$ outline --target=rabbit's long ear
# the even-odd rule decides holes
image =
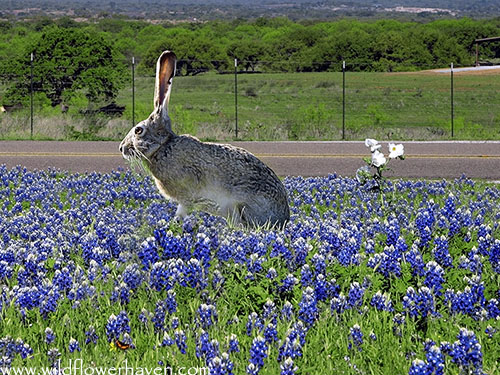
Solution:
[[[170,51],[164,51],[159,58],[157,62],[156,73],[155,93],[154,98],[155,110],[162,110],[166,115],[168,112],[168,104],[170,96],[172,81],[176,71],[176,55]]]

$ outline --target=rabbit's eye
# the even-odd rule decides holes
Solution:
[[[138,127],[135,128],[135,134],[138,135],[142,134],[144,130],[143,128],[138,126]]]

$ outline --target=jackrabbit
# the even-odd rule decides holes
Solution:
[[[119,148],[124,158],[130,161],[139,160],[143,162],[152,175],[161,194],[176,201],[178,205],[176,216],[183,219],[190,211],[195,209],[226,217],[233,222],[251,226],[276,225],[283,228],[290,216],[286,190],[281,181],[271,169],[251,153],[243,149],[229,145],[202,142],[190,135],[177,135],[173,133],[168,112],[168,105],[172,82],[176,68],[176,57],[173,52],[164,51],[157,61],[154,101],[154,110],[149,117],[132,128],[121,143]]]

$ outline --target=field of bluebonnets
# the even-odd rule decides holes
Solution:
[[[225,220],[204,214],[190,215],[182,224],[173,219],[175,205],[160,197],[150,178],[123,171],[106,174],[74,174],[53,170],[31,172],[21,168],[0,167],[0,367],[39,366],[68,366],[70,359],[82,359],[86,367],[115,366],[186,367],[208,367],[211,374],[498,374],[500,370],[500,191],[497,186],[462,178],[455,181],[387,180],[380,192],[353,179],[332,175],[322,178],[287,177],[284,182],[289,194],[292,218],[284,231],[243,229],[227,225]]]

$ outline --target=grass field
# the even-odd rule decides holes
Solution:
[[[451,139],[451,108],[450,75],[443,73],[364,73],[346,72],[345,134],[347,139],[363,139],[369,136],[379,139]],[[342,73],[288,73],[284,74],[239,74],[238,79],[238,138],[248,140],[322,139],[327,140],[342,139]],[[209,73],[191,77],[175,77],[170,107],[175,129],[180,133],[191,133],[203,139],[229,140],[235,138],[235,113],[234,76]],[[454,137],[460,139],[500,139],[500,133],[500,74],[498,70],[485,74],[454,74]],[[121,91],[117,103],[127,106],[124,117],[108,122],[102,119],[82,118],[77,111],[87,105],[83,99],[75,100],[66,116],[58,115],[59,109],[40,108],[41,98],[35,107],[35,133],[37,138],[98,137],[119,140],[132,125],[132,92],[129,86]],[[29,138],[29,115],[26,111],[13,115],[2,115],[0,133],[1,138]],[[140,77],[136,79],[136,121],[146,118],[152,110],[154,78]],[[69,132],[71,125],[76,132]]]

